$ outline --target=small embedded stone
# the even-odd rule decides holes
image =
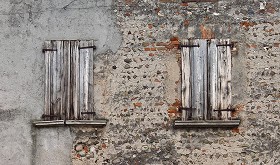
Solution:
[[[92,153],[96,152],[96,150],[94,146],[91,146],[90,149],[91,154]]]
[[[86,156],[86,152],[83,150],[79,152],[79,154],[81,157],[85,157]]]
[[[83,150],[83,146],[84,145],[80,144],[76,146],[75,149],[76,151],[80,151]]]
[[[132,60],[128,58],[123,60],[125,61],[123,62],[130,63],[132,62]]]
[[[131,66],[127,64],[123,67],[126,69],[129,69],[130,67]]]

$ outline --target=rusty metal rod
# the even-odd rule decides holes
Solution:
[[[87,46],[85,47],[79,47],[79,49],[86,49],[91,48],[96,49],[96,46]]]
[[[86,114],[90,114],[95,115],[97,113],[93,112],[81,112],[82,115]]]
[[[47,51],[57,51],[57,49],[42,49],[42,52],[45,53]]]
[[[233,44],[218,44],[216,45],[217,47],[222,46],[228,46],[233,47],[235,45]]]
[[[235,111],[235,109],[216,109],[218,110],[213,110],[216,111]]]

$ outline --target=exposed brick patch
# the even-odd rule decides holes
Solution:
[[[145,51],[156,51],[156,48],[144,48]]]
[[[243,111],[245,106],[241,104],[240,104],[235,107],[235,111],[232,112],[232,116],[235,117],[237,117],[241,110],[242,111]]]
[[[135,102],[137,103],[133,103],[134,107],[134,108],[139,107],[143,106],[142,105],[142,103],[140,102]]]
[[[175,99],[175,101],[172,105],[172,106],[177,107],[177,108],[181,106],[181,103],[179,99]]]
[[[200,25],[201,38],[205,39],[209,39],[214,38],[214,32],[213,34],[212,29],[209,28],[204,26],[205,25]]]
[[[247,30],[249,30],[249,27],[252,27],[256,25],[256,23],[247,21],[242,21],[244,22],[240,22],[240,26],[246,29]]]
[[[280,43],[274,43],[274,47],[279,47]]]
[[[185,27],[189,26],[189,20],[184,20],[184,23],[183,23]]]
[[[241,132],[240,131],[238,128],[234,128],[233,127],[232,132],[237,133]]]

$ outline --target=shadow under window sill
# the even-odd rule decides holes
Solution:
[[[174,128],[234,128],[239,126],[240,124],[240,119],[235,119],[233,120],[188,120],[184,121],[180,120],[175,120],[174,123]]]

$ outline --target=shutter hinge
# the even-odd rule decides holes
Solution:
[[[81,112],[82,115],[86,114],[86,115],[90,114],[95,115],[97,113],[93,112],[88,112],[90,111],[86,112]]]
[[[79,49],[86,49],[91,48],[96,49],[96,46],[87,46],[85,47],[79,47]]]
[[[57,49],[42,49],[42,52],[45,53],[47,51],[57,51]]]
[[[217,110],[212,110],[215,111],[235,111],[235,109],[215,109]]]
[[[217,44],[216,47],[223,46],[230,46],[232,49],[234,46],[234,44],[232,43],[230,44]]]
[[[179,49],[183,47],[200,47],[199,43],[198,45],[179,45],[178,47]]]

